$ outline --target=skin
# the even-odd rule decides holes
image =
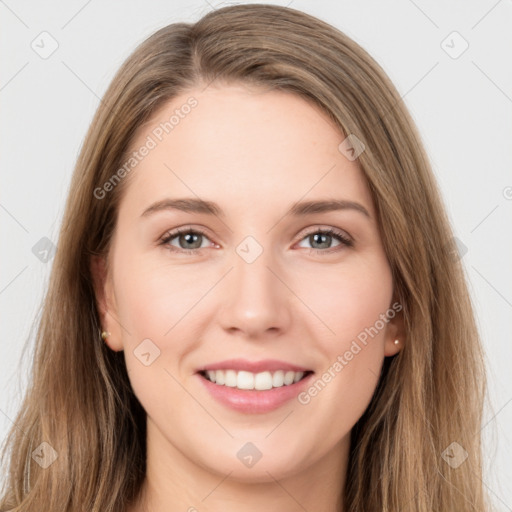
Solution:
[[[136,166],[121,202],[107,270],[101,257],[92,262],[102,327],[111,333],[106,342],[113,351],[123,350],[133,390],[147,412],[148,444],[147,474],[142,495],[131,511],[282,511],[313,510],[320,512],[340,510],[339,496],[345,480],[351,429],[367,407],[375,389],[384,357],[394,355],[401,348],[392,341],[403,336],[403,322],[400,314],[388,322],[306,406],[293,399],[272,412],[256,414],[239,413],[215,401],[195,373],[200,366],[236,357],[252,360],[275,358],[313,369],[318,377],[349,349],[353,340],[390,308],[394,300],[392,276],[379,233],[374,204],[358,162],[348,160],[337,148],[345,137],[317,107],[290,93],[258,90],[237,84],[191,90],[170,102],[139,130],[132,146],[139,149],[153,129],[194,95],[199,104]],[[169,198],[194,197],[217,202],[224,212],[224,217],[165,209],[144,217],[140,214],[155,202]],[[352,208],[297,217],[285,214],[296,201],[339,198],[361,204],[370,216]],[[181,236],[160,244],[167,233],[176,228],[203,228],[206,234],[195,246]],[[253,263],[247,263],[235,250],[250,234],[264,251]],[[133,353],[144,339],[151,339],[161,354],[147,367]],[[354,240],[351,248],[333,237],[324,243],[309,236],[321,228],[335,228]],[[263,455],[251,469],[241,463],[236,454],[250,440]],[[198,254],[174,253],[168,246],[184,250],[201,245]]]

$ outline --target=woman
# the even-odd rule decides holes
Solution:
[[[193,24],[176,23],[157,31],[128,58],[108,89],[89,130],[74,173],[37,341],[32,382],[9,438],[9,475],[0,510],[123,511],[202,510],[428,511],[487,510],[481,479],[480,427],[484,382],[481,348],[466,286],[439,194],[417,131],[398,93],[378,64],[346,35],[318,19],[289,8],[253,4],[220,8]]]

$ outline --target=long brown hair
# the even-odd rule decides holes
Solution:
[[[101,200],[96,193],[124,163],[136,130],[167,102],[185,91],[214,82],[247,84],[293,93],[315,103],[336,123],[344,137],[353,133],[367,148],[358,156],[378,213],[381,235],[393,275],[396,295],[403,306],[406,333],[405,348],[395,357],[387,358],[372,402],[352,431],[348,475],[343,492],[346,509],[352,512],[385,511],[488,511],[482,487],[480,429],[485,380],[482,353],[465,279],[433,174],[416,128],[398,93],[381,67],[356,43],[329,24],[297,10],[271,5],[245,4],[215,10],[193,24],[177,23],[164,27],[142,43],[121,67],[103,98],[86,137],[74,171],[43,311],[38,328],[31,380],[18,415],[6,441],[3,456],[10,458],[0,510],[120,512],[138,495],[145,473],[145,412],[131,390],[122,352],[113,352],[102,342],[90,267],[92,255],[107,255],[120,199],[129,180],[123,180]],[[43,455],[54,463],[45,468],[35,462]],[[448,463],[455,454],[465,461],[457,466]]]

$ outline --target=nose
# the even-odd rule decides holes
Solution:
[[[270,336],[275,337],[287,330],[291,320],[291,302],[293,295],[285,284],[286,278],[269,251],[265,251],[254,261],[249,263],[235,253],[233,270],[226,277],[221,293],[223,298],[221,310],[218,317],[223,329],[230,334],[238,334],[247,338],[257,339]]]

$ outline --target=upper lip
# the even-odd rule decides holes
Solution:
[[[238,371],[246,371],[254,373],[257,373],[265,371],[273,371],[282,370],[300,372],[312,371],[307,368],[297,365],[274,359],[269,359],[257,361],[251,361],[243,359],[230,359],[206,365],[200,368],[198,372],[213,370],[223,370],[230,369]]]

